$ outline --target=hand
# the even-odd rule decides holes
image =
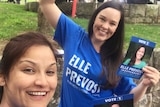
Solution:
[[[149,66],[147,66],[142,69],[144,73],[143,76],[142,84],[146,86],[154,86],[159,82],[160,78],[160,73],[156,68]]]

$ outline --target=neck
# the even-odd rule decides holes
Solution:
[[[99,41],[94,40],[96,39],[91,38],[91,41],[93,46],[97,53],[101,52],[100,51],[100,49],[103,43]]]
[[[9,104],[4,97],[4,95],[1,100],[0,107],[14,107],[9,105]]]
[[[135,63],[138,64],[142,61],[138,59],[137,58]]]

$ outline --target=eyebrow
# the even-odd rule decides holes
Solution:
[[[105,18],[106,20],[106,17],[105,16],[100,14],[99,17]],[[113,23],[117,23],[118,22],[113,20],[113,19],[111,20]]]
[[[32,64],[32,65],[36,66],[36,63],[33,62],[28,60],[21,60],[23,61],[19,61],[19,65],[20,64],[24,62],[27,62]],[[57,62],[54,62],[49,65],[50,66],[52,66],[57,64]]]
[[[50,64],[50,66],[56,65],[57,63],[58,62],[53,62],[55,63]]]
[[[99,17],[107,18],[105,16],[100,14]]]

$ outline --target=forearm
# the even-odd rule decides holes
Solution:
[[[130,94],[134,94],[134,103],[135,103],[140,100],[141,97],[146,93],[148,86],[144,85],[141,81],[141,83],[136,86],[138,87],[135,87],[135,88],[131,90]]]
[[[42,11],[45,16],[45,17],[51,25],[55,28],[56,28],[61,12],[60,9],[56,6],[55,1],[56,0],[40,0],[39,4],[40,2],[40,7]]]

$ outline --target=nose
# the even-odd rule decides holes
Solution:
[[[102,27],[105,29],[109,29],[109,24],[110,23],[106,22],[102,24]]]
[[[140,55],[143,55],[143,52],[141,52]]]
[[[37,74],[35,78],[36,78],[35,81],[35,85],[38,86],[43,87],[47,86],[48,82],[47,83],[47,78],[45,74],[39,74],[41,73]]]

